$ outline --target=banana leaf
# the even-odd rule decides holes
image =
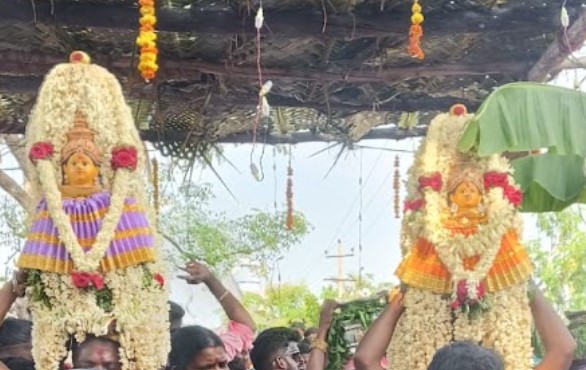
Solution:
[[[584,158],[576,155],[566,156],[548,153],[536,156],[529,156],[512,161],[516,181],[520,186],[524,194],[521,212],[545,212],[560,211],[574,203],[586,203],[586,179],[582,173]]]
[[[524,191],[523,212],[543,212],[558,211],[574,203],[586,203],[586,181],[583,168],[586,155],[586,94],[579,91],[555,86],[528,82],[520,82],[505,85],[496,90],[485,100],[467,126],[459,143],[459,149],[464,152],[475,152],[480,156],[488,156],[496,153],[529,151],[548,148],[547,154],[522,158],[513,161],[516,179]]]

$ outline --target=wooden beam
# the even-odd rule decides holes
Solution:
[[[266,143],[271,145],[284,144],[295,144],[311,142],[343,142],[348,140],[346,138],[324,133],[313,133],[309,131],[295,132],[289,134],[281,134],[272,132],[267,135]],[[416,137],[420,137],[425,135],[427,127],[418,127],[411,129],[401,129],[395,126],[385,127],[375,128],[361,138],[359,140],[382,140],[386,139],[391,140],[399,140]],[[184,142],[186,138],[187,133],[178,131],[169,131],[145,130],[140,132],[141,140],[152,142]],[[252,132],[243,132],[219,138],[218,143],[253,143],[253,138]],[[24,134],[24,126],[10,125],[0,123],[0,134]],[[257,134],[257,143],[264,142],[265,132],[261,130]],[[197,139],[193,138],[192,142],[197,142]]]
[[[309,131],[295,132],[289,134],[281,134],[273,132],[269,133],[266,137],[266,143],[271,145],[286,144],[296,144],[312,142],[343,142],[347,140],[346,138],[324,133],[313,133]],[[419,127],[408,130],[402,129],[395,126],[387,127],[374,128],[359,140],[371,140],[375,139],[382,140],[399,140],[416,137],[420,137],[425,135],[427,127]],[[146,141],[167,141],[182,142],[185,140],[186,134],[182,132],[168,132],[161,133],[154,131],[142,131],[141,138]],[[218,143],[253,143],[253,136],[251,132],[244,132],[223,137],[218,140]],[[265,132],[261,131],[257,133],[256,143],[265,143]]]
[[[451,106],[458,103],[463,104],[467,107],[469,111],[475,111],[482,101],[480,101],[451,96],[440,97],[418,96],[402,96],[400,95],[391,100],[377,105],[373,104],[353,104],[350,102],[330,102],[329,106],[332,111],[339,113],[345,113],[361,111],[371,111],[375,109],[379,111],[400,112],[412,112],[419,111],[423,112],[436,111],[448,111]],[[226,107],[243,106],[255,107],[258,103],[258,98],[236,97],[227,97],[215,96],[210,101],[208,111],[213,111],[218,112],[225,111]],[[268,99],[271,105],[277,107],[294,107],[315,109],[323,113],[326,113],[326,104],[317,102],[308,101],[304,102],[296,99],[277,95],[270,95]],[[185,97],[189,99],[193,97]]]
[[[42,82],[42,77],[38,76],[24,76],[4,75],[0,75],[0,94],[34,94],[39,88]]]
[[[586,39],[586,9],[582,9],[579,14],[578,18],[571,24],[567,31],[566,35],[560,35],[548,48],[536,64],[530,70],[527,77],[529,81],[545,82],[555,77],[551,72],[564,62],[570,54],[583,46]]]
[[[405,5],[404,12],[398,11],[372,14],[367,17],[329,14],[325,26],[323,16],[320,11],[278,12],[266,11],[265,15],[267,32],[292,37],[312,36],[316,37],[325,36],[336,38],[388,37],[394,34],[405,37],[408,31],[409,7]],[[77,2],[34,2],[34,8],[31,2],[19,0],[1,0],[0,11],[3,20],[28,22],[33,21],[68,26],[94,27],[136,30],[138,23],[138,9],[134,6]],[[559,10],[555,7],[516,7],[499,13],[487,11],[485,14],[467,11],[439,12],[427,13],[425,27],[427,35],[443,35],[455,33],[516,31],[534,30],[538,33],[552,31],[556,26],[557,17],[552,17],[552,9]],[[254,21],[254,14],[247,17],[240,16],[227,6],[219,10],[211,10],[201,6],[196,1],[189,10],[160,7],[157,14],[158,21],[157,28],[162,31],[181,32],[194,32],[204,34],[255,34]]]
[[[392,83],[408,79],[424,77],[453,76],[518,75],[524,73],[530,65],[530,61],[512,61],[510,62],[475,64],[445,64],[426,66],[400,67],[382,69],[378,68],[372,68],[349,71],[343,71],[337,70],[333,67],[325,70],[311,69],[296,69],[288,70],[276,68],[263,68],[264,79],[284,81],[311,81],[332,82],[343,81],[351,83],[359,83],[382,82]],[[208,63],[194,60],[168,60],[162,59],[160,63],[159,81],[167,79],[188,80],[199,80],[202,73],[226,76],[236,78],[254,80],[258,79],[257,67],[235,66]],[[0,74],[9,75],[44,75],[55,65],[66,61],[67,56],[53,56],[36,53],[8,52],[1,52],[0,57]],[[128,77],[129,71],[134,72],[133,66],[135,61],[128,57],[119,57],[115,59],[104,59],[96,55],[93,62],[102,65],[124,80]],[[138,80],[138,71],[129,77],[134,80]]]
[[[428,111],[446,111],[454,104],[460,103],[466,105],[469,110],[473,111],[480,105],[481,101],[453,96],[438,97],[420,96],[403,96],[399,95],[393,99],[379,104],[364,104],[348,102],[330,102],[329,107],[332,111],[342,114],[359,111],[370,111],[374,109],[381,111],[401,112]],[[249,107],[253,110],[258,103],[258,97],[254,95],[247,96],[243,95],[222,95],[216,94],[211,97],[206,111],[212,116],[234,107]],[[326,111],[326,104],[313,101],[301,101],[293,98],[270,94],[269,103],[275,107],[291,107],[316,109],[322,113]],[[22,93],[27,92],[32,93],[35,91],[14,89],[4,90],[12,85],[21,86],[26,86],[26,84],[20,85],[14,76],[0,76],[0,93],[12,94],[16,92]],[[178,93],[167,96],[177,103],[186,103],[199,97],[192,94],[185,94]],[[142,92],[136,91],[126,91],[129,97],[137,97],[144,98]],[[28,75],[24,80],[32,86],[34,82],[41,82]]]
[[[318,81],[329,82],[344,81],[352,83],[386,82],[391,83],[413,78],[426,77],[449,76],[507,75],[518,75],[524,72],[530,64],[526,61],[515,61],[511,62],[476,64],[451,64],[424,66],[397,67],[382,69],[375,67],[367,69],[349,71],[319,70],[284,70],[268,68],[263,69],[264,79],[290,81]],[[219,65],[201,62],[197,62],[192,65],[202,72],[218,75],[224,75],[237,78],[258,79],[258,73],[256,67],[243,67]]]

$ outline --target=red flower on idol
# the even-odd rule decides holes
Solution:
[[[424,189],[428,187],[437,192],[441,190],[443,184],[441,175],[439,172],[435,172],[429,176],[421,176],[419,179],[419,185],[420,189]]]
[[[94,288],[99,291],[104,289],[105,285],[104,280],[102,276],[98,274],[92,274],[85,272],[72,272],[71,275],[72,282],[75,287],[79,289],[85,289]]]
[[[103,290],[105,287],[104,280],[102,276],[98,274],[95,274],[91,275],[92,284],[99,292],[99,290]]]
[[[508,186],[504,188],[504,195],[508,200],[508,201],[516,207],[520,207],[523,201],[523,192],[514,186]]]
[[[92,283],[92,279],[90,274],[89,273],[81,272],[72,272],[71,275],[72,282],[75,287],[81,289],[85,289],[89,288]]]
[[[417,211],[422,208],[425,204],[425,200],[423,199],[417,199],[412,201],[406,200],[404,203],[404,212],[411,211]]]
[[[484,185],[485,189],[488,189],[496,187],[500,187],[504,188],[509,185],[508,178],[508,173],[492,171],[484,174]]]
[[[34,163],[39,160],[49,159],[54,153],[54,148],[52,144],[47,142],[36,142],[31,148],[29,154],[29,159]]]
[[[114,170],[123,169],[127,169],[132,171],[136,170],[137,164],[137,149],[134,147],[121,147],[113,150],[112,154],[111,165]]]
[[[157,273],[153,275],[153,279],[162,287],[163,287],[165,283],[165,279],[162,274],[158,273]]]

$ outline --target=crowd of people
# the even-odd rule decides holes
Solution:
[[[183,326],[182,321],[185,311],[174,302],[170,302],[169,318],[170,322],[171,348],[167,370],[325,370],[327,363],[327,336],[337,304],[330,300],[325,301],[321,310],[318,328],[305,328],[302,323],[294,323],[289,327],[277,327],[264,330],[255,336],[256,324],[241,303],[206,266],[196,262],[187,263],[182,277],[188,284],[205,284],[221,305],[228,319],[228,325],[218,333],[203,326]],[[0,331],[0,370],[34,370],[34,364],[31,353],[31,322],[24,319],[5,317],[19,294],[19,284],[24,284],[24,276],[17,274],[14,281],[6,283],[0,290],[0,317],[3,321]],[[535,370],[576,370],[581,368],[572,362],[576,344],[562,320],[540,291],[536,290],[531,300],[531,308],[536,328],[545,348],[545,356],[536,365]],[[384,359],[396,325],[403,311],[402,297],[399,293],[390,302],[366,333],[344,370],[384,370]],[[428,368],[430,370],[503,370],[503,363],[496,353],[475,343],[465,342],[456,342],[438,350]],[[82,343],[63,344],[71,347],[73,369],[88,369],[121,370],[118,354],[119,344],[110,337],[89,337]],[[62,368],[68,367],[64,361]]]

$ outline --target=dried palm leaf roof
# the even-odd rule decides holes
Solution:
[[[352,142],[367,137],[399,138],[423,134],[428,119],[437,111],[446,111],[452,103],[463,102],[473,110],[496,86],[527,78],[529,70],[539,64],[549,47],[559,41],[560,27],[559,15],[563,0],[527,0],[522,2],[498,0],[421,0],[425,15],[423,47],[427,57],[422,61],[412,58],[405,52],[412,0],[264,0],[265,20],[261,42],[263,78],[275,82],[269,100],[273,108],[270,117],[258,124],[268,143],[311,140],[339,140]],[[0,7],[0,127],[4,132],[21,130],[43,74],[54,64],[63,60],[71,50],[81,49],[91,54],[94,61],[111,69],[122,82],[144,136],[172,155],[189,156],[198,145],[224,141],[240,142],[252,140],[251,131],[258,102],[258,81],[254,16],[259,2],[254,0],[158,0],[160,72],[155,84],[145,86],[135,70],[138,11],[134,0],[37,0],[32,2],[1,0]],[[409,131],[397,127],[403,112],[421,112],[419,123]],[[568,0],[566,5],[573,21],[583,13],[580,2]],[[581,29],[570,38],[582,42]],[[386,125],[383,131],[370,131],[380,125]],[[545,78],[544,73],[536,73],[539,79]],[[191,143],[183,146],[187,136]],[[547,65],[545,71],[556,67]]]

